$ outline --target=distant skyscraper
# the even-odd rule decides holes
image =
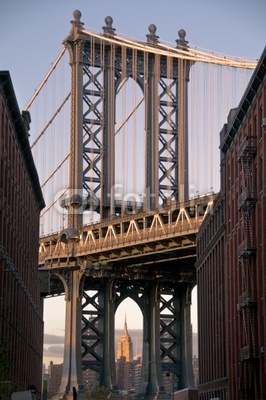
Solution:
[[[119,338],[117,350],[117,360],[118,360],[124,357],[126,362],[132,361],[133,359],[133,347],[131,337],[128,333],[126,318],[125,317],[124,330],[120,338]]]
[[[132,342],[131,337],[128,332],[126,319],[125,318],[124,328],[123,332],[118,341],[117,352],[117,378],[118,388],[128,391],[135,388],[135,368],[136,362],[133,362],[133,346]]]

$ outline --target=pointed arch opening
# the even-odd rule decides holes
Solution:
[[[118,85],[116,97],[115,144],[115,173],[116,195],[116,201],[121,201],[123,207],[127,212],[127,204],[130,211],[134,202],[139,209],[142,203],[145,190],[145,162],[146,134],[145,129],[144,95],[137,81],[130,77],[125,77]],[[139,173],[134,173],[131,171],[139,171]]]
[[[143,316],[141,310],[136,302],[132,299],[128,297],[121,302],[117,308],[115,316],[115,343],[116,365],[116,376],[119,389],[123,390],[129,393],[132,392],[138,392],[141,382],[143,334]]]

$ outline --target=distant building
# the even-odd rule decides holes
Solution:
[[[135,388],[135,363],[131,361],[131,362],[125,360],[125,357],[121,357],[121,358],[117,360],[117,380],[118,388],[123,390],[129,392],[130,390]]]
[[[124,329],[124,330],[118,341],[117,350],[117,360],[122,359],[120,358],[125,358],[125,361],[130,362],[128,361],[132,361],[133,357],[133,347],[131,337],[128,333],[126,320],[125,318]]]
[[[203,222],[198,235],[197,251],[198,257],[196,266],[198,287],[199,385],[198,390],[200,400],[212,398],[242,400],[257,400],[265,398],[266,390],[266,326],[265,322],[266,306],[266,276],[265,272],[266,224],[266,52],[265,48],[238,107],[229,113],[228,120],[221,132],[221,192],[215,202],[213,213]]]
[[[39,221],[39,213],[44,206],[44,202],[28,139],[30,120],[30,114],[26,112],[20,113],[9,72],[3,70],[0,74],[0,342],[7,340],[7,347],[9,351],[12,367],[3,379],[11,381],[18,385],[18,390],[23,391],[33,384],[37,386],[37,397],[40,397],[42,382],[43,323],[43,299],[41,299],[38,271]]]
[[[48,376],[49,374],[48,389],[49,397],[58,393],[59,393],[60,386],[62,374],[62,368],[63,364],[54,364],[53,361],[51,361],[49,366],[48,367]]]
[[[95,389],[100,386],[97,378],[97,373],[91,369],[86,369],[85,371],[84,369],[82,373],[83,377],[83,382],[85,390],[90,390]],[[86,360],[91,360],[93,359],[91,355],[88,357],[86,357]]]
[[[132,342],[131,337],[128,332],[126,319],[124,325],[124,330],[118,341],[117,350],[117,354],[116,371],[118,388],[127,392],[131,391],[131,390],[135,389],[136,384],[135,379],[135,367],[140,361],[139,356],[133,361],[133,346]]]
[[[139,389],[141,384],[142,364],[141,359],[141,355],[139,354],[135,356],[134,357],[133,361],[135,365],[135,390],[137,393]]]
[[[195,385],[197,388],[199,381],[199,371],[198,360],[198,356],[197,358],[194,354],[192,361],[193,373]]]

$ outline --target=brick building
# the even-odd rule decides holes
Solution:
[[[225,289],[224,266],[224,204],[223,197],[219,195],[214,204],[213,212],[204,220],[197,238],[197,262],[196,266],[197,270],[198,302],[198,374],[198,387],[199,399],[204,400],[214,397],[225,400],[227,391],[227,384],[225,348]]]
[[[17,390],[27,390],[28,385],[35,385],[40,396],[42,380],[43,321],[43,301],[40,294],[38,271],[39,215],[40,211],[44,206],[44,202],[28,139],[30,116],[28,112],[20,113],[9,72],[3,70],[0,74],[0,227],[0,341],[7,346],[11,363],[11,368],[5,372],[5,378],[17,384]]]
[[[266,305],[266,276],[265,272],[266,246],[266,48],[265,48],[238,107],[229,113],[228,120],[221,133],[221,192],[216,201],[213,214],[205,220],[199,232],[197,248],[198,254],[197,264],[198,296],[199,364],[199,398],[203,400],[212,398],[229,399],[261,400],[265,398],[266,390],[266,325],[265,321]]]

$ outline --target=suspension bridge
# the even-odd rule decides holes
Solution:
[[[40,218],[40,241],[39,262],[43,296],[66,295],[66,320],[63,371],[60,389],[57,398],[72,398],[71,390],[75,386],[79,398],[85,396],[83,371],[90,371],[91,384],[111,388],[110,397],[119,398],[115,369],[114,320],[116,310],[123,300],[130,297],[138,304],[143,315],[142,379],[136,395],[140,399],[170,398],[163,385],[163,372],[171,373],[175,390],[193,387],[191,328],[190,314],[191,292],[196,283],[194,264],[196,257],[196,235],[205,216],[210,212],[219,187],[219,133],[231,108],[236,107],[257,62],[200,50],[188,44],[185,31],[180,29],[174,46],[159,40],[156,25],[150,24],[145,40],[134,40],[117,35],[111,17],[106,17],[102,33],[93,32],[85,27],[80,12],[76,9],[69,34],[63,41],[64,47],[25,109],[30,112],[32,119],[30,142],[46,204]]]

